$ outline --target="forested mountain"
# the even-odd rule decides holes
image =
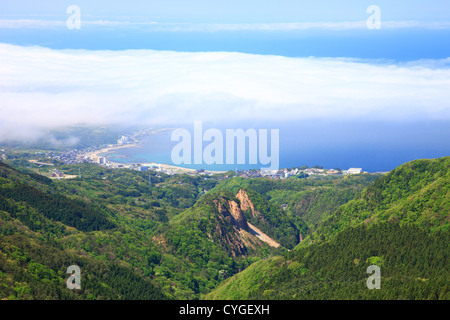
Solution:
[[[450,156],[440,159],[412,161],[401,166],[375,181],[361,192],[355,199],[339,207],[313,234],[308,237],[292,251],[280,256],[256,262],[246,270],[225,281],[204,298],[209,299],[449,299],[450,270],[449,266],[450,244]],[[377,265],[381,268],[382,290],[369,290],[366,285],[367,274],[366,270],[369,265]]]
[[[230,190],[234,195],[238,193],[240,189],[246,190],[251,197],[256,206],[261,205],[260,212],[263,212],[267,216],[273,215],[276,220],[282,206],[284,211],[283,215],[299,217],[307,229],[302,229],[303,233],[312,231],[326,219],[335,212],[337,208],[351,200],[382,174],[362,174],[360,175],[334,176],[313,176],[306,178],[293,177],[289,179],[277,180],[261,178],[246,179],[244,178],[237,178],[225,180],[215,186],[213,190]],[[266,211],[278,211],[276,215]],[[277,231],[282,233],[284,228]],[[270,208],[266,209],[270,203]]]
[[[319,245],[312,245],[278,256],[258,261],[242,272],[224,281],[220,286],[204,297],[204,299],[371,299],[450,299],[449,245],[450,241],[450,232],[441,230],[429,233],[413,224],[401,224],[381,223],[370,227],[364,224],[354,227],[350,227],[341,232],[332,240]],[[380,266],[381,278],[381,289],[368,289],[366,282],[369,276],[367,269],[370,264]]]
[[[150,279],[145,279],[127,266],[95,258],[88,254],[65,247],[63,239],[77,233],[76,228],[83,232],[98,230],[107,230],[115,228],[114,223],[109,220],[105,212],[84,202],[76,201],[62,195],[53,193],[52,181],[43,177],[25,174],[0,163],[0,297],[10,299],[168,299]],[[69,265],[78,265],[82,270],[82,290],[69,290],[66,286],[66,279],[70,276],[66,272]]]
[[[384,222],[405,224],[412,223],[428,230],[448,230],[450,223],[450,157],[428,160],[416,160],[404,164],[375,181],[353,200],[343,205],[323,223],[317,234],[322,237],[328,237],[342,230],[348,226],[357,225],[363,222],[369,223]]]
[[[168,224],[162,226],[154,233],[153,242],[164,257],[170,256],[177,261],[177,270],[171,270],[162,267],[161,272],[172,273],[176,271],[188,274],[189,288],[196,294],[208,292],[226,278],[244,269],[259,257],[267,256],[274,249],[254,235],[236,199],[232,193],[224,191],[205,195],[192,207],[170,220]]]
[[[141,298],[193,299],[211,290],[224,279],[244,269],[253,262],[279,249],[272,247],[248,225],[237,198],[231,192],[223,191],[212,192],[205,195],[200,191],[212,188],[217,182],[198,177],[157,175],[151,177],[153,184],[149,187],[147,174],[129,170],[111,170],[91,165],[82,166],[83,177],[68,180],[54,181],[36,174],[17,170],[1,163],[0,172],[1,253],[0,268],[3,279],[1,297],[12,299],[44,298],[46,293],[37,293],[43,285],[38,277],[32,277],[27,263],[37,263],[51,275],[55,294],[48,294],[47,298],[72,299],[72,294],[63,294],[68,290],[62,281],[69,276],[65,272],[68,266],[74,264],[87,267],[94,273],[84,274],[86,278],[96,282],[108,291],[90,291],[86,285],[76,297],[99,299],[140,298],[138,294],[116,293],[117,289],[104,279],[100,280],[101,274],[114,276],[111,267],[128,273],[127,277],[136,277],[131,283],[134,292],[140,288],[140,283],[153,287]],[[36,246],[51,253],[35,255]],[[70,174],[78,169],[64,166],[60,168]],[[15,287],[26,286],[28,294],[24,295]],[[126,281],[118,280],[110,283],[126,287]]]
[[[69,165],[55,165],[62,172],[78,176],[71,179],[51,180],[19,165],[15,168],[0,162],[0,298],[5,299],[206,299],[391,299],[448,299],[449,209],[449,169],[450,157],[431,160],[418,160],[405,164],[385,175],[366,174],[330,177],[292,177],[288,179],[249,178],[213,176],[166,175],[162,173],[110,169],[91,164]],[[381,268],[383,290],[368,290],[365,284],[367,265],[378,264]],[[68,265],[79,265],[82,271],[82,290],[68,290],[65,284]]]

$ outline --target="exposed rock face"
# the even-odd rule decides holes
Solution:
[[[240,189],[236,195],[236,197],[240,202],[242,211],[246,211],[250,209],[253,217],[256,218],[259,216],[260,216],[260,212],[256,211],[253,204],[250,200],[246,192],[242,189]]]
[[[236,196],[240,203],[233,200],[226,200],[222,198],[214,200],[215,205],[222,217],[228,220],[231,225],[235,228],[237,232],[232,239],[228,239],[229,235],[224,235],[221,230],[217,230],[217,233],[222,237],[227,237],[226,242],[232,245],[236,249],[233,249],[233,256],[235,250],[238,255],[246,253],[245,246],[249,246],[253,247],[257,244],[258,240],[266,243],[273,247],[278,247],[281,245],[253,225],[247,222],[242,210],[250,210],[255,217],[262,217],[259,212],[255,210],[253,204],[245,191],[241,189]]]
[[[241,209],[238,204],[235,201],[231,200],[228,203],[230,207],[230,212],[234,219],[235,220],[235,224],[239,229],[248,230],[248,226],[247,221]]]
[[[248,254],[246,245],[251,244],[242,236],[248,228],[247,222],[237,203],[232,200],[227,200],[220,198],[213,201],[219,213],[219,219],[230,224],[234,230],[234,233],[222,225],[216,225],[216,233],[219,237],[219,242],[229,250],[233,256],[240,256]]]
[[[248,230],[248,226],[247,221],[238,203],[233,200],[229,200],[226,202],[227,206],[222,203],[226,201],[227,200],[221,199],[223,201],[215,200],[214,201],[219,212],[226,217],[230,215],[231,221],[229,222],[240,230]]]

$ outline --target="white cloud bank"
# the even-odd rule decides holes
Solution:
[[[144,50],[110,51],[55,50],[39,47],[22,47],[4,44],[0,44],[0,141],[15,139],[28,139],[38,136],[42,128],[55,128],[79,124],[141,124],[192,123],[197,120],[221,123],[230,119],[237,120],[255,119],[260,120],[343,119],[358,120],[365,119],[398,121],[437,119],[450,120],[450,59],[435,61],[420,61],[403,65],[376,64],[368,62],[345,59],[307,58],[293,58],[222,52],[191,53]]]

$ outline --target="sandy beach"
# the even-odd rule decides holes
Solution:
[[[102,149],[87,153],[85,156],[85,158],[94,161],[99,158],[101,157],[105,157],[102,154],[111,152],[115,150],[132,147],[141,147],[140,145],[136,144],[126,144],[124,145],[114,145],[110,147],[102,148]]]
[[[192,174],[198,171],[195,169],[187,168],[166,164],[156,163],[152,162],[146,163],[138,162],[140,163],[120,163],[107,160],[107,163],[114,167],[118,167],[125,166],[123,167],[141,165],[139,166],[157,167],[165,171],[170,171],[179,174],[190,173]],[[117,150],[125,148],[136,147],[142,147],[141,145],[134,143],[130,144],[120,145],[116,145],[109,147],[103,148],[86,154],[85,158],[95,161],[101,157],[108,157],[103,155],[101,155]],[[204,170],[205,173],[210,174],[221,174],[227,171],[220,171]]]

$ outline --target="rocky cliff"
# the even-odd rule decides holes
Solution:
[[[236,197],[240,202],[240,206],[243,212],[244,211],[250,210],[253,217],[256,218],[260,216],[260,212],[256,211],[254,206],[250,199],[249,198],[247,192],[242,189],[240,189],[236,195]]]
[[[246,219],[239,205],[236,201],[232,200],[227,200],[223,199],[217,200],[213,200],[216,206],[219,213],[226,217],[229,217],[229,222],[240,230],[244,230],[248,231],[248,224]]]
[[[245,191],[241,189],[236,196],[239,202],[222,198],[214,200],[214,202],[220,214],[229,220],[230,224],[234,226],[239,231],[242,242],[244,245],[253,247],[258,244],[258,240],[268,244],[273,247],[278,247],[281,245],[253,225],[248,222],[243,213],[243,210],[252,210],[252,214],[254,213],[256,218],[261,214],[255,210],[253,204]]]

